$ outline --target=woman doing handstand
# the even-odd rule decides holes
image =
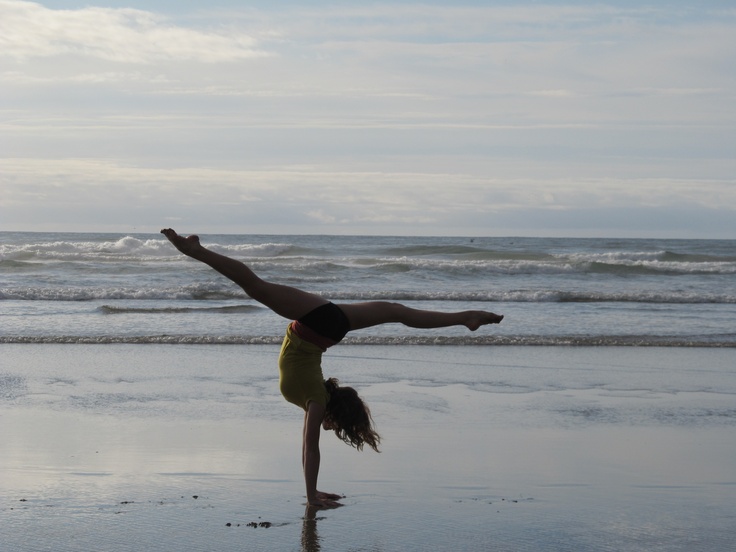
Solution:
[[[337,379],[324,380],[321,367],[321,355],[329,347],[338,343],[348,332],[387,323],[399,323],[416,328],[434,328],[463,325],[473,332],[482,325],[499,323],[504,316],[484,311],[467,311],[448,313],[414,309],[397,303],[378,301],[336,305],[320,296],[291,287],[262,280],[243,263],[207,249],[201,245],[197,236],[182,237],[170,228],[161,231],[180,252],[209,266],[237,284],[253,299],[263,304],[278,314],[292,321],[287,330],[279,357],[280,391],[286,400],[301,407],[305,412],[303,432],[302,461],[306,487],[306,494],[309,505],[319,507],[335,507],[340,496],[317,491],[317,483],[320,460],[319,441],[320,429],[333,430],[340,439],[359,450],[366,444],[377,451],[381,439],[373,427],[369,409],[352,388],[339,386]]]

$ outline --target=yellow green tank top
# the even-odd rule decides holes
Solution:
[[[311,400],[326,408],[329,396],[324,384],[324,378],[321,367],[322,348],[299,337],[292,331],[290,323],[283,341],[279,358],[279,387],[283,396],[287,401],[300,407],[306,411]]]

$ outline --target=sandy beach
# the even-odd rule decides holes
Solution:
[[[299,452],[302,414],[278,396],[274,346],[2,345],[0,373],[0,540],[5,551],[250,550],[729,550],[736,536],[733,494],[736,487],[736,378],[733,349],[514,347],[422,347],[345,346],[326,357],[325,372],[358,387],[370,405],[383,440],[382,454],[353,451],[329,435],[323,435],[320,489],[344,494],[342,509],[306,512]]]

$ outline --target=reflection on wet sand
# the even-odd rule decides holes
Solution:
[[[308,505],[307,506],[303,520],[303,524],[301,536],[301,548],[302,552],[318,552],[321,550],[320,539],[317,529],[317,521],[324,518],[318,517],[317,514],[321,509]]]

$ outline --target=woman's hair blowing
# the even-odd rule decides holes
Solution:
[[[380,441],[380,437],[373,427],[373,421],[368,407],[353,388],[339,386],[339,381],[333,377],[324,382],[330,396],[326,408],[325,419],[341,440],[361,451],[365,443],[377,452]]]

